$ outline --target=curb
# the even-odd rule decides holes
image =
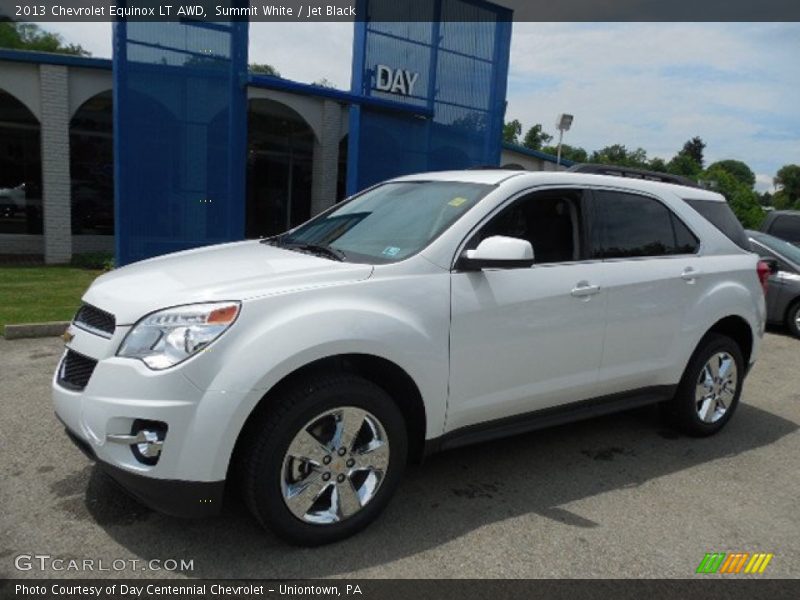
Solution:
[[[38,323],[20,324],[11,324],[5,325],[4,332],[5,339],[10,340],[14,339],[33,338],[52,337],[61,336],[70,324],[70,321],[59,321],[55,322]]]

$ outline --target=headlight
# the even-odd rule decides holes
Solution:
[[[217,302],[174,307],[149,314],[136,323],[126,336],[117,352],[117,356],[141,359],[149,368],[156,370],[166,369],[179,363],[202,350],[225,332],[236,319],[239,313],[241,304],[237,302]]]

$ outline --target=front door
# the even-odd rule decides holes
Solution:
[[[456,272],[452,273],[450,396],[446,429],[450,431],[473,424],[530,412],[592,397],[602,353],[606,297],[603,278],[603,263],[584,261],[582,216],[585,193],[576,189],[535,191],[516,200],[488,221],[467,243],[467,248],[474,248],[481,240],[495,234],[530,240],[534,250],[534,266],[527,268],[491,269],[475,272]]]

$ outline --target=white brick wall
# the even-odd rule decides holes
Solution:
[[[311,215],[316,215],[336,202],[336,198],[341,118],[342,109],[341,105],[335,101],[325,100],[323,104],[322,119],[322,132],[321,139],[315,141],[313,153]]]
[[[72,252],[70,184],[69,127],[69,91],[67,66],[41,64],[39,68],[40,78],[42,171],[44,235],[44,250],[45,262],[49,264],[70,262]]]

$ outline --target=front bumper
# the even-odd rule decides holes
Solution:
[[[214,516],[220,513],[224,493],[225,481],[203,482],[163,479],[156,479],[128,471],[98,459],[89,443],[65,426],[65,431],[70,440],[91,460],[95,461],[99,467],[132,496],[150,508],[169,515],[188,518],[198,518]]]
[[[214,490],[223,486],[235,442],[244,421],[258,398],[259,391],[216,390],[202,389],[187,376],[185,368],[195,361],[194,368],[216,373],[223,361],[217,352],[204,353],[195,360],[164,371],[152,371],[138,360],[117,357],[113,354],[128,329],[119,326],[110,340],[76,328],[73,324],[68,331],[73,335],[66,348],[97,362],[83,388],[73,389],[60,383],[59,370],[53,375],[52,397],[56,415],[80,446],[118,481],[146,503],[157,508],[162,502],[159,497],[174,496],[178,499],[189,496],[199,504],[204,498],[207,505],[200,511],[203,515],[219,507],[218,495]],[[132,450],[132,446],[118,441],[119,437],[131,434],[137,421],[154,421],[168,426],[157,464],[143,462]],[[179,492],[186,482],[193,487],[190,495]],[[186,514],[183,503],[179,514]]]

